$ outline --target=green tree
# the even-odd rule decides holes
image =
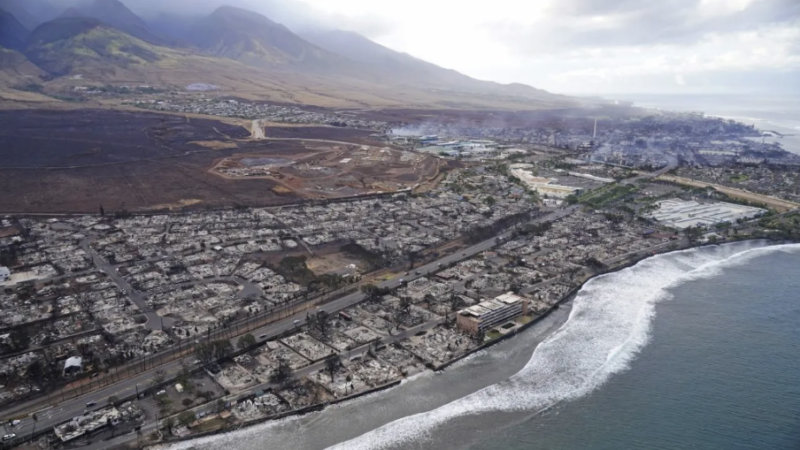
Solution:
[[[198,360],[200,360],[203,365],[208,366],[215,361],[213,349],[211,343],[198,343],[195,348],[195,355]]]
[[[241,350],[254,346],[256,344],[256,340],[253,335],[248,333],[238,339],[237,343],[237,347]]]
[[[188,427],[191,424],[197,419],[196,416],[195,412],[191,411],[185,411],[178,416],[178,421],[183,425]]]
[[[691,226],[684,229],[684,233],[689,241],[691,243],[695,243],[702,236],[703,230],[699,227],[695,227]]]
[[[373,284],[369,284],[362,286],[361,290],[365,294],[367,302],[378,303],[382,300],[383,296],[387,295],[391,291],[386,288],[382,288],[378,287]]]
[[[212,342],[214,356],[218,360],[226,358],[233,354],[233,346],[230,341],[226,340],[220,340]]]

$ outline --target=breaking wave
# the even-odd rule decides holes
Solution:
[[[454,419],[489,412],[542,411],[560,402],[576,399],[598,388],[614,374],[626,370],[641,349],[647,344],[656,304],[672,297],[668,289],[691,280],[716,276],[724,268],[743,264],[757,257],[774,252],[799,252],[800,245],[783,245],[764,247],[750,242],[683,251],[654,257],[621,271],[595,278],[586,284],[577,295],[568,321],[556,332],[539,345],[524,368],[506,381],[493,385],[431,411],[402,418],[353,439],[329,448],[358,450],[392,448],[425,440],[438,427]]]

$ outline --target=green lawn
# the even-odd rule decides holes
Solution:
[[[498,330],[494,330],[494,329],[489,332],[485,335],[491,340],[493,340],[498,338],[502,336],[502,335]]]

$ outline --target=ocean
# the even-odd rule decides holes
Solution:
[[[388,449],[686,449],[800,449],[800,245],[768,246],[764,243],[745,242],[658,255],[626,269],[590,280],[572,302],[527,332],[457,364],[440,374],[425,374],[398,387],[302,417],[264,424],[233,433],[182,443],[175,448],[216,449]]]
[[[767,138],[765,142],[778,142],[786,150],[800,155],[800,95],[754,95],[750,94],[726,95],[717,94],[701,95],[693,94],[679,95],[671,94],[657,95],[651,94],[645,95],[621,94],[606,96],[610,99],[632,101],[636,106],[666,110],[702,112],[708,115],[732,119],[743,123],[755,125],[759,129],[765,131],[776,131],[787,136],[781,137]]]

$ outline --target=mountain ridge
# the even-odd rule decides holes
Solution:
[[[284,26],[258,13],[230,6],[221,6],[209,15],[198,21],[190,29],[185,39],[198,48],[212,55],[236,60],[253,65],[299,65],[325,67],[341,63],[341,58],[307,42]]]
[[[28,29],[12,14],[4,9],[0,8],[0,46],[10,49],[19,51],[24,49],[30,33]]]
[[[56,19],[43,23],[31,32],[23,52],[31,62],[48,72],[53,81],[46,83],[53,87],[70,85],[66,76],[91,84],[140,83],[180,89],[189,84],[202,83],[218,85],[221,90],[249,99],[314,104],[318,106],[460,108],[484,107],[517,109],[558,107],[570,102],[568,98],[520,84],[503,84],[478,80],[383,46],[353,32],[337,31],[297,34],[285,26],[253,11],[227,6],[220,7],[202,18],[177,20],[173,34],[162,38],[152,31],[150,26],[118,0],[97,0],[83,8],[68,8]],[[169,20],[164,20],[160,25],[168,28]]]
[[[59,16],[63,18],[68,17],[84,17],[96,19],[130,35],[149,43],[156,44],[168,44],[164,39],[157,36],[150,30],[146,22],[132,11],[119,0],[95,0],[90,4],[80,7],[70,7]]]
[[[405,53],[394,50],[377,43],[355,32],[342,30],[317,31],[301,33],[301,36],[310,42],[327,50],[361,62],[374,65],[383,64],[392,73],[406,77],[415,83],[426,85],[433,88],[444,89],[462,88],[468,90],[476,90],[487,89],[502,95],[524,95],[528,96],[549,95],[557,95],[520,83],[503,84],[495,82],[476,79],[452,69],[447,69]]]

